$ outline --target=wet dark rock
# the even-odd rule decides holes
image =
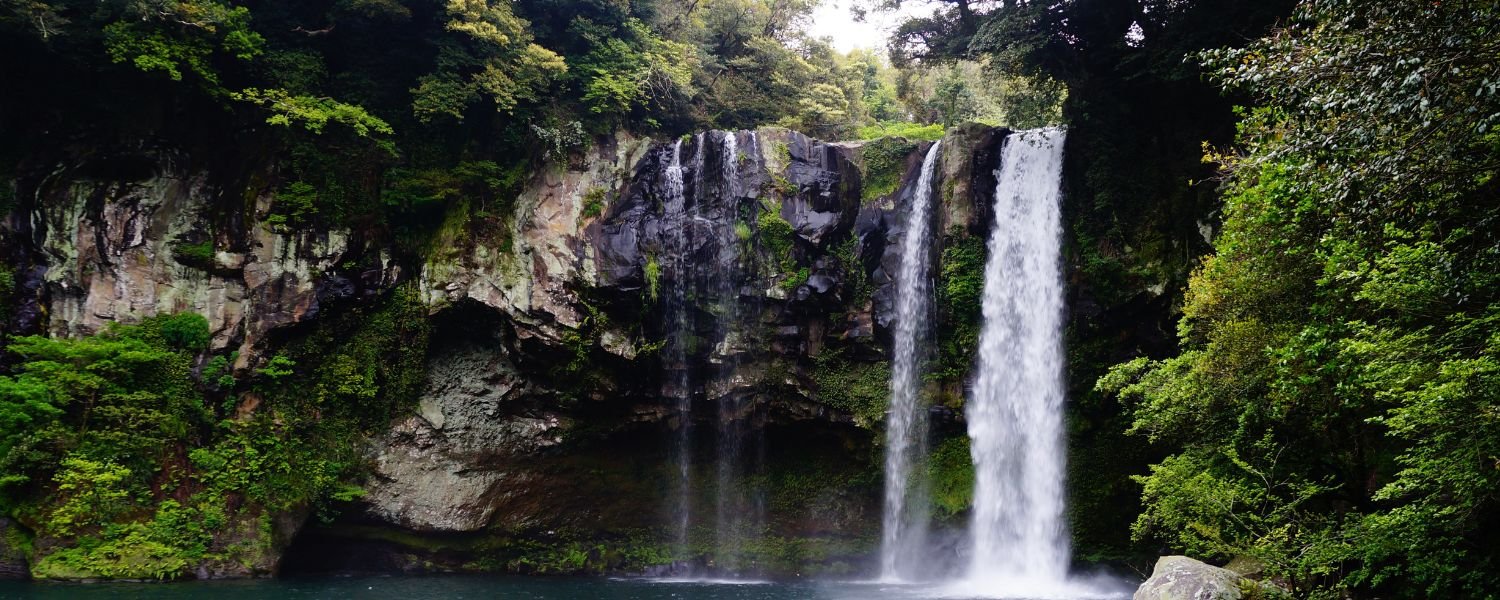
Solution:
[[[821,247],[838,232],[850,228],[858,212],[860,196],[860,171],[847,157],[848,147],[819,142],[794,132],[788,136],[786,144],[791,163],[785,166],[785,178],[796,189],[795,193],[783,199],[781,214],[793,227],[799,237],[815,246]]]
[[[22,533],[18,529],[18,525],[8,517],[0,517],[0,580],[29,579],[29,571],[25,553],[21,547],[14,543],[22,537]]]

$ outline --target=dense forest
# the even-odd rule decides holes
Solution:
[[[163,579],[274,574],[300,532],[372,536],[458,570],[563,573],[633,572],[685,559],[635,520],[640,510],[592,500],[651,496],[666,472],[619,448],[658,458],[643,432],[669,419],[649,410],[674,363],[756,365],[748,397],[765,441],[750,481],[766,491],[772,542],[739,550],[765,565],[820,564],[837,575],[870,543],[859,507],[873,501],[889,368],[881,310],[888,213],[903,207],[929,141],[943,140],[944,213],[934,276],[935,330],[926,398],[935,416],[930,492],[938,525],[966,519],[973,482],[960,425],[978,338],[987,216],[977,188],[995,186],[996,132],[1064,125],[1063,220],[1070,533],[1077,561],[1146,574],[1157,554],[1184,554],[1215,564],[1252,562],[1277,593],[1316,598],[1488,598],[1500,593],[1500,104],[1500,6],[1486,0],[934,0],[932,14],[900,23],[884,49],[842,52],[807,31],[817,0],[0,0],[0,206],[6,214],[0,271],[0,559],[36,579]],[[563,421],[566,435],[512,452],[549,457],[533,479],[549,478],[589,522],[499,524],[522,501],[496,501],[459,534],[406,520],[388,532],[359,509],[385,478],[383,449],[421,437],[402,430],[472,347],[504,346],[510,354],[484,385],[523,390],[525,419]],[[706,308],[698,320],[741,320],[765,335],[697,339],[677,359],[665,333],[672,271],[658,247],[618,260],[618,238],[667,185],[656,180],[714,144],[760,144],[763,156],[720,165],[725,189],[756,196],[723,218],[745,248],[757,302]],[[150,301],[99,309],[97,294],[131,297],[130,262],[161,262]],[[546,237],[568,235],[560,255],[600,274],[509,283],[516,268],[556,274]],[[179,221],[124,216],[153,192],[186,215]],[[246,260],[271,245],[288,266],[267,276]],[[566,188],[578,205],[540,217],[549,190]],[[55,235],[81,222],[99,226],[62,244]],[[718,360],[734,337],[749,358]],[[824,226],[795,212],[841,211]],[[882,0],[858,6],[874,14],[903,4]],[[241,293],[259,308],[222,309]],[[827,505],[806,519],[775,516]]]

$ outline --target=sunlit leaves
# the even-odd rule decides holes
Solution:
[[[252,60],[263,53],[264,38],[251,28],[248,9],[211,0],[176,1],[170,0],[138,0],[128,3],[122,19],[104,27],[105,48],[115,63],[129,63],[142,71],[163,73],[173,80],[182,80],[185,73],[197,75],[204,89],[212,94],[224,94],[219,73],[211,62],[218,51],[242,61]]]
[[[1339,0],[1314,0],[1300,5],[1297,19],[1275,35],[1243,49],[1224,49],[1204,53],[1206,61],[1229,86],[1250,92],[1282,108],[1281,118],[1263,125],[1272,130],[1251,138],[1270,140],[1259,156],[1272,161],[1293,154],[1306,161],[1307,183],[1348,210],[1342,219],[1357,219],[1361,227],[1378,227],[1397,205],[1407,205],[1416,196],[1445,194],[1471,186],[1474,176],[1496,172],[1496,140],[1488,135],[1500,121],[1500,98],[1493,91],[1500,79],[1500,7],[1490,2],[1422,2]]]
[[[447,58],[438,70],[426,76],[412,89],[414,114],[425,123],[442,116],[461,120],[466,106],[482,95],[491,100],[498,111],[509,113],[522,103],[536,102],[556,78],[568,70],[567,64],[560,55],[533,42],[527,22],[515,16],[507,2],[491,0],[449,0],[446,6],[447,30],[463,35],[470,43],[446,48]]]
[[[272,112],[266,123],[286,127],[298,125],[315,134],[322,133],[330,122],[346,126],[355,134],[362,137],[378,134],[388,135],[393,133],[392,127],[383,120],[370,114],[361,107],[337,101],[333,99],[291,94],[281,89],[260,89],[250,88],[231,95],[235,99],[262,106]]]

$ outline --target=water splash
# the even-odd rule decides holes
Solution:
[[[937,159],[941,142],[933,144],[925,156],[906,222],[901,249],[901,261],[895,282],[896,290],[890,411],[887,419],[881,574],[882,580],[901,580],[911,577],[922,564],[920,555],[925,545],[929,510],[925,478],[918,467],[926,453],[927,423],[926,412],[920,402],[922,350],[931,311],[931,287],[930,283],[932,198]]]
[[[988,244],[978,376],[966,413],[976,476],[971,532],[973,553],[965,588],[985,596],[1054,597],[1066,588],[1070,552],[1064,523],[1063,354],[1061,339],[1063,296],[1059,258],[1060,234],[1060,185],[1064,131],[1057,127],[1014,133],[1005,140],[994,205],[996,224]]]

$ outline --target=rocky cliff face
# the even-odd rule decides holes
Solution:
[[[539,167],[501,222],[477,220],[468,201],[453,202],[425,254],[401,258],[382,233],[355,228],[287,227],[267,220],[274,197],[265,183],[226,185],[166,151],[145,151],[108,159],[134,168],[102,169],[88,161],[58,166],[10,218],[5,231],[6,247],[19,269],[12,330],[78,336],[159,313],[193,311],[209,317],[215,353],[235,353],[241,373],[248,373],[327,310],[366,302],[399,286],[414,286],[433,323],[425,392],[370,442],[365,493],[333,522],[309,529],[292,548],[293,559],[311,567],[349,567],[317,549],[360,547],[349,560],[398,569],[623,569],[659,562],[664,490],[671,486],[673,433],[688,428],[699,480],[710,481],[726,422],[753,458],[736,467],[766,518],[754,542],[741,549],[766,571],[810,565],[849,570],[874,539],[878,463],[872,426],[880,421],[886,395],[885,336],[899,238],[925,144],[890,139],[861,144],[829,144],[780,128],[654,141],[621,134],[597,140],[586,152]],[[952,240],[986,232],[994,165],[1003,131],[973,126],[955,129],[944,142],[940,226]],[[561,548],[590,547],[584,562],[548,563]],[[712,542],[695,542],[695,555],[712,561]]]
[[[186,166],[186,159],[166,150],[144,150],[127,155],[89,156],[56,168],[10,218],[4,230],[21,292],[16,296],[12,330],[72,338],[95,333],[114,321],[129,323],[158,314],[191,311],[209,319],[213,349],[239,352],[240,366],[267,349],[263,342],[268,332],[317,317],[322,304],[359,293],[374,294],[403,278],[401,268],[373,242],[367,244],[348,229],[289,229],[264,222],[273,197],[263,189],[227,190],[213,184],[211,174]]]

